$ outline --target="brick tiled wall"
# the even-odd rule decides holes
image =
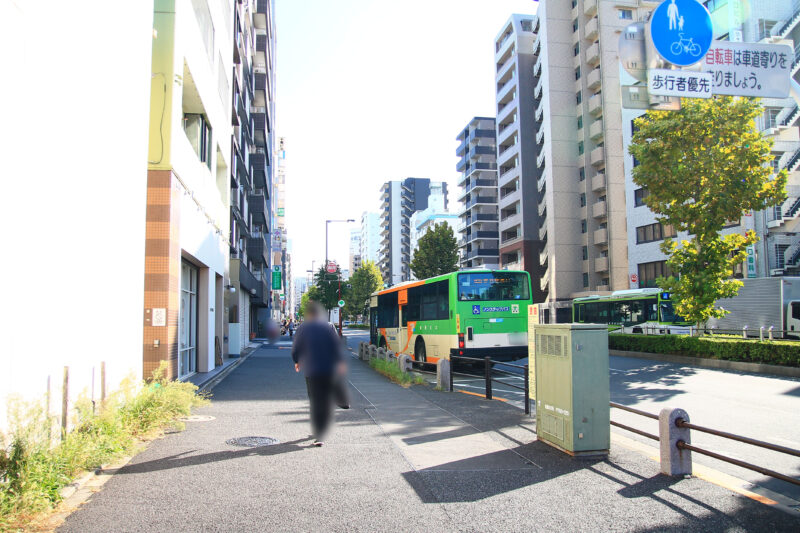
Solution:
[[[179,237],[180,191],[175,185],[176,180],[171,171],[148,170],[146,228],[144,318],[143,347],[143,374],[145,378],[149,377],[162,361],[168,361],[168,377],[175,378],[178,374],[178,331],[181,263]],[[167,326],[151,326],[149,310],[153,308],[167,308]],[[159,347],[154,347],[154,340],[159,340]]]

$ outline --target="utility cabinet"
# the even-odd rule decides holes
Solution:
[[[534,324],[534,340],[535,390],[537,433],[539,439],[571,455],[607,455],[610,445],[610,404],[608,330],[606,325],[588,324]]]

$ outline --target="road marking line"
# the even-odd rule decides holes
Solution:
[[[457,390],[457,392],[461,393],[475,396],[483,398],[485,398],[485,394],[481,394],[468,391],[461,390]],[[492,399],[497,400],[504,402],[506,402],[509,400],[494,396],[493,397]]]

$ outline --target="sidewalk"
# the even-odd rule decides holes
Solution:
[[[799,519],[698,479],[673,479],[658,475],[658,464],[635,452],[613,445],[608,460],[574,460],[535,440],[533,421],[516,408],[463,394],[438,392],[425,387],[399,388],[356,359],[351,363],[352,409],[337,412],[337,426],[323,448],[310,448],[305,383],[292,367],[287,346],[262,346],[215,388],[212,405],[197,412],[214,420],[189,423],[186,431],[155,442],[116,475],[87,504],[69,518],[59,532],[158,531],[474,531],[798,531]],[[275,437],[281,444],[257,448],[236,448],[225,443],[228,439],[249,436]]]

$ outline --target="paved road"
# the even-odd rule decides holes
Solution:
[[[610,384],[612,401],[656,414],[665,406],[681,407],[688,412],[693,423],[790,447],[800,450],[800,379],[785,378],[703,368],[631,358],[611,356],[610,361]],[[693,444],[731,457],[763,466],[800,479],[800,459],[693,431]],[[694,453],[694,461],[745,480],[756,485],[800,501],[800,487]],[[657,422],[631,413],[614,409],[611,419],[657,435]],[[480,394],[485,391],[483,371],[464,370],[476,376],[457,376],[453,381],[456,388]],[[493,382],[493,395],[522,409],[524,395],[517,390]],[[654,441],[614,427],[613,432],[652,446],[657,445]],[[495,377],[512,384],[523,385],[523,376],[510,377],[494,372]],[[368,341],[368,335],[351,332],[355,339]],[[494,368],[520,373],[517,369],[499,365]],[[521,359],[513,364],[526,365],[529,360]]]
[[[574,459],[536,440],[530,417],[501,402],[489,402],[469,395],[441,393],[426,387],[403,388],[389,382],[360,361],[351,362],[352,409],[336,411],[337,426],[323,448],[310,447],[305,383],[292,369],[286,341],[258,349],[215,388],[212,404],[196,413],[214,418],[189,423],[186,431],[157,440],[110,479],[106,485],[64,523],[60,531],[79,533],[189,531],[449,532],[566,531],[725,531],[797,531],[800,519],[696,478],[669,478],[659,475],[657,465],[636,452],[614,444],[608,459]],[[280,439],[279,445],[240,449],[226,443],[227,438],[263,435]]]

